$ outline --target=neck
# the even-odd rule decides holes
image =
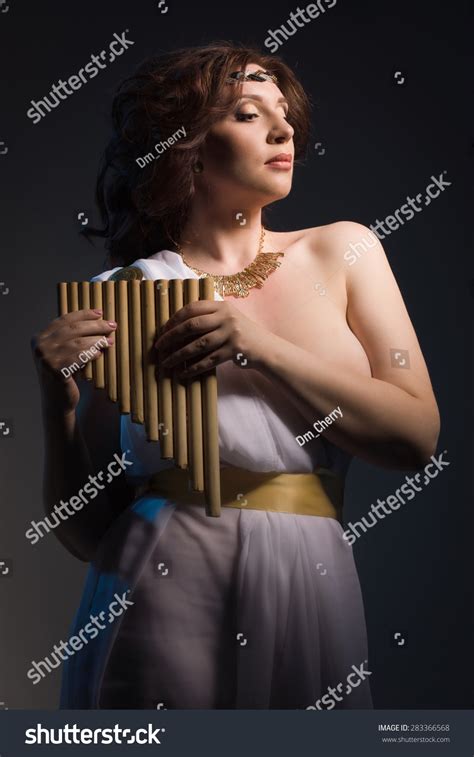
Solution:
[[[238,216],[239,211],[229,209],[221,210],[206,208],[198,208],[194,207],[181,236],[180,242],[181,252],[189,265],[210,273],[221,274],[232,274],[241,271],[255,259],[259,248],[261,229],[261,208],[240,211],[242,215]]]

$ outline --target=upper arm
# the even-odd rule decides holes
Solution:
[[[424,403],[432,414],[433,421],[439,422],[438,410],[426,364],[414,329],[398,286],[383,248],[375,234],[365,226],[356,223],[342,222],[334,225],[334,251],[340,256],[346,272],[347,302],[347,323],[364,348],[370,364],[373,377],[393,384]]]

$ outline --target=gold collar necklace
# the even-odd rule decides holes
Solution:
[[[180,245],[176,245],[177,251],[186,265],[199,275],[199,278],[212,277],[214,278],[215,287],[221,296],[230,295],[237,297],[247,297],[250,290],[255,287],[261,289],[266,278],[282,264],[277,258],[280,256],[284,257],[284,252],[263,253],[265,230],[262,224],[261,230],[259,247],[255,259],[243,270],[234,274],[226,275],[220,275],[200,270],[190,265],[185,259]]]

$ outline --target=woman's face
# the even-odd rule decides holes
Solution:
[[[291,188],[293,172],[294,146],[293,140],[294,130],[287,120],[288,104],[278,86],[271,81],[244,81],[242,88],[242,95],[232,112],[212,127],[200,152],[200,157],[205,169],[199,176],[195,186],[199,192],[199,180],[204,181],[211,193],[221,197],[228,197],[232,207],[249,207],[254,203],[262,206],[286,196]],[[263,67],[250,63],[246,69],[246,73],[255,72]],[[273,160],[279,156],[281,160]]]

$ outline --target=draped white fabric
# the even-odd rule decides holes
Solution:
[[[127,611],[109,655],[97,699],[102,707],[155,707],[161,701],[169,708],[306,708],[328,693],[328,687],[339,687],[335,708],[371,708],[370,680],[361,681],[349,694],[340,695],[352,666],[369,668],[362,596],[351,548],[343,538],[341,526],[334,518],[223,508],[221,519],[209,518],[199,507],[168,502],[157,512],[152,546],[140,557],[132,506],[120,519],[124,551],[135,565],[133,595],[135,606]],[[301,447],[294,438],[311,427],[299,411],[265,376],[229,361],[217,367],[220,462],[257,471],[311,472],[320,465],[345,476],[351,458],[326,441],[315,440]],[[134,462],[133,475],[149,475],[174,464],[160,460],[158,443],[147,443],[142,425],[133,424],[126,415],[122,420],[122,448]],[[197,278],[177,253],[166,250],[132,264],[141,268],[146,278]],[[101,547],[102,564],[110,563],[117,549],[113,527]],[[171,580],[157,581],[156,566],[159,562],[172,564]],[[116,269],[110,270],[92,280],[106,280]],[[222,675],[227,676],[229,685],[222,684]]]
[[[295,437],[304,434],[318,418],[304,417],[296,405],[289,402],[288,397],[262,374],[256,370],[241,366],[230,360],[217,366],[219,435],[220,458],[222,465],[228,464],[256,471],[311,472],[319,465],[333,470],[344,477],[351,458],[345,453],[321,438],[300,446]],[[130,416],[123,416],[121,430],[122,450],[131,450],[126,459],[134,461],[133,475],[149,475],[172,465],[171,461],[162,461],[159,452],[159,443],[147,443],[143,425],[131,423]],[[147,279],[199,278],[184,262],[179,254],[165,250],[148,258],[138,260],[132,265],[140,268]],[[119,268],[114,268],[97,276],[92,280],[106,280]],[[216,291],[215,299],[223,300]]]

